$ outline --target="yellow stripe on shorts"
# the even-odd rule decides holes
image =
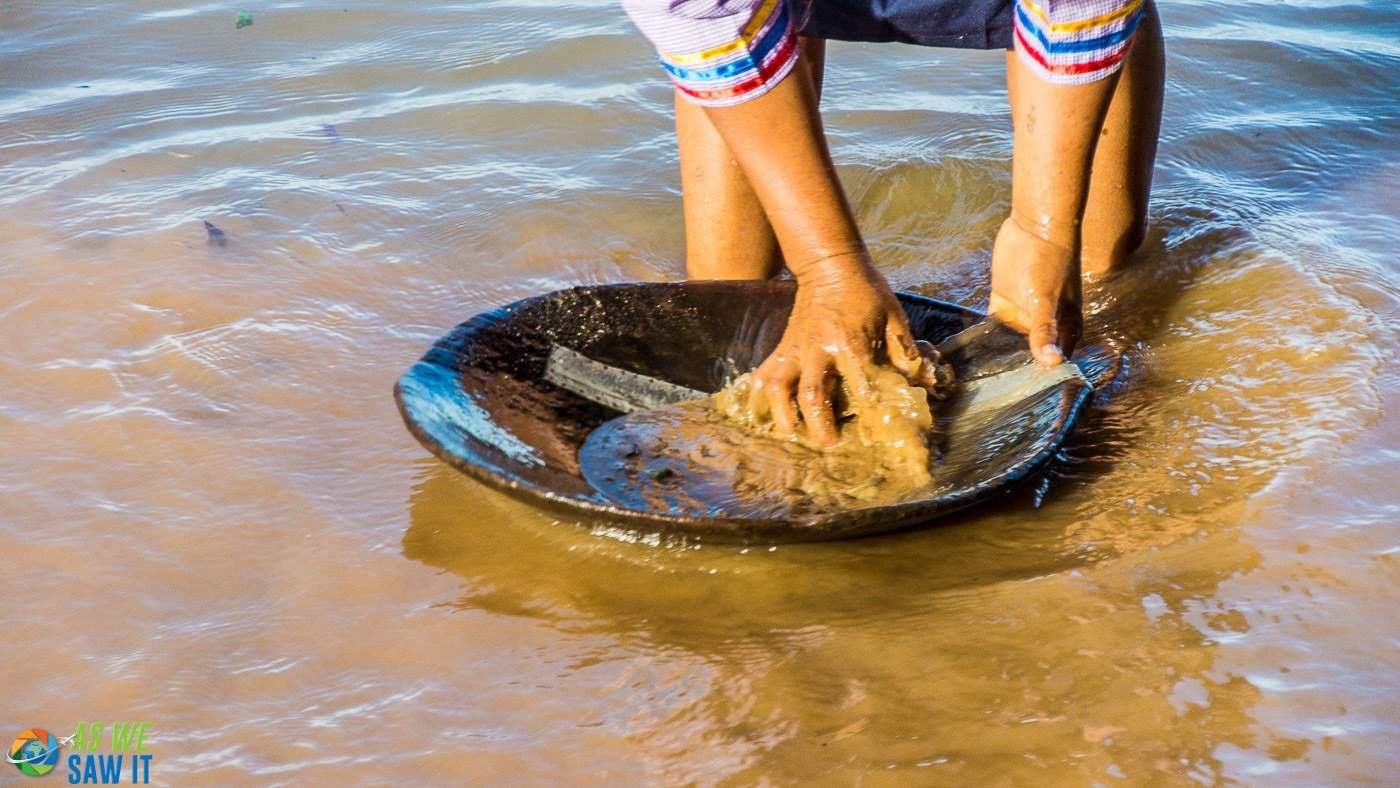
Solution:
[[[679,66],[692,65],[721,57],[732,53],[749,44],[771,17],[782,0],[766,0],[741,31],[738,38],[728,43],[695,53],[679,54],[660,52],[660,56],[673,65]]]
[[[1142,4],[1143,0],[1135,0],[1122,8],[1099,16],[1088,19],[1057,23],[1051,21],[1046,11],[1032,0],[1019,0],[1023,5],[1045,21],[1047,31],[1052,32],[1074,32],[1109,23],[1134,13]]]

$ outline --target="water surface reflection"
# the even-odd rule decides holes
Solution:
[[[1219,641],[1248,633],[1245,618],[1212,598],[1222,580],[1255,570],[1261,558],[1239,534],[1227,531],[1093,566],[1076,548],[1073,529],[1014,529],[1025,499],[978,518],[923,531],[832,545],[798,545],[775,548],[656,547],[599,539],[488,491],[435,464],[424,464],[413,493],[404,555],[462,577],[463,594],[442,604],[544,622],[568,637],[606,640],[582,661],[624,662],[620,678],[591,702],[587,716],[657,751],[666,777],[695,781],[707,775],[700,763],[730,762],[736,785],[761,780],[853,779],[887,769],[904,780],[927,768],[935,775],[992,784],[1155,773],[1215,781],[1225,776],[1217,753],[1224,746],[1296,759],[1309,745],[1269,731],[1252,716],[1261,691],[1243,676],[1222,673],[1215,665]]]

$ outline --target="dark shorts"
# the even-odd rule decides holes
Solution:
[[[861,42],[898,42],[930,46],[978,49],[1008,49],[1012,48],[1013,0],[971,0],[965,3],[954,0],[791,0],[796,19],[805,20],[798,29],[802,36]]]

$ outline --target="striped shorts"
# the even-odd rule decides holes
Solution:
[[[657,49],[662,66],[683,96],[705,106],[728,106],[756,98],[780,82],[797,61],[797,34],[856,41],[897,41],[934,46],[1013,48],[1032,71],[1053,84],[1079,84],[1103,79],[1118,70],[1145,12],[1143,0],[809,0],[621,0],[629,15]]]

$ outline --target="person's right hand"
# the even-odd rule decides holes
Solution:
[[[990,315],[1027,336],[1031,354],[1041,366],[1056,366],[1069,358],[1079,340],[1082,327],[1082,301],[1079,259],[1075,251],[1052,243],[1025,229],[1013,216],[1004,222],[995,241],[991,271]]]
[[[834,257],[804,268],[799,276],[796,297],[785,331],[775,351],[754,371],[748,406],[752,414],[760,418],[771,414],[778,433],[792,435],[800,417],[811,440],[826,447],[838,441],[832,398],[839,378],[853,394],[868,389],[867,368],[887,360],[914,384],[932,389],[937,382],[937,352],[927,343],[916,342],[902,307],[864,252]]]

